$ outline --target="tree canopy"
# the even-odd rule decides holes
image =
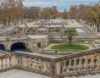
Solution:
[[[91,5],[82,5],[84,4],[78,5],[72,5],[69,10],[65,8],[66,9],[62,12],[60,12],[56,6],[48,7],[43,8],[34,6],[29,7],[25,7],[23,4],[23,0],[0,0],[0,23],[3,23],[5,26],[10,24],[13,23],[15,24],[19,22],[20,21],[27,19],[30,21],[36,20],[39,19],[46,19],[44,20],[51,19],[59,18],[66,19],[70,19],[68,18],[72,19],[70,18],[75,19],[81,19],[85,21],[87,23],[89,23],[95,25],[95,28],[96,26],[98,32],[100,32],[100,2],[94,4],[94,3]]]

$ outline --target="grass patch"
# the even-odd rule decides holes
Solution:
[[[65,43],[63,44],[59,44],[51,46],[51,49],[56,50],[63,51],[74,52],[83,51],[89,49],[89,47],[85,45],[77,44],[72,44],[70,47],[69,44]]]

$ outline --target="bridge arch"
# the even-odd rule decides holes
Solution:
[[[23,42],[15,42],[17,43],[13,43],[11,46],[11,51],[26,51],[27,49],[26,48],[26,44]]]
[[[4,44],[0,44],[0,50],[5,51],[5,47]]]

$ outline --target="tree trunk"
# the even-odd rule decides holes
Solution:
[[[97,27],[97,32],[100,32],[100,26],[98,24]]]
[[[69,46],[73,45],[72,44],[72,37],[71,34],[68,38],[69,42]]]

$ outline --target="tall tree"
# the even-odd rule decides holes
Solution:
[[[98,33],[99,31],[100,33],[100,4],[98,3],[95,4],[91,6],[90,7],[89,11],[86,17],[88,19],[86,21],[89,23],[91,23],[95,25]]]
[[[5,25],[9,25],[12,21],[14,24],[15,20],[21,19],[20,18],[22,14],[21,15],[23,5],[22,2],[24,0],[0,0],[1,5],[0,3],[1,8],[0,8],[2,12],[2,20],[4,24]]]
[[[70,11],[69,9],[70,18],[76,18],[78,10],[77,12],[77,6],[71,6]]]
[[[69,18],[69,14],[66,9],[65,9],[63,13],[62,14],[62,18],[65,19]]]
[[[76,29],[74,28],[67,28],[65,31],[65,33],[68,37],[69,46],[73,45],[72,44],[73,36],[77,35]]]
[[[42,11],[42,13],[41,14],[43,19],[45,19],[45,21],[51,18],[52,18],[52,13],[51,15],[52,9],[53,8],[48,7],[47,8],[43,8]]]

